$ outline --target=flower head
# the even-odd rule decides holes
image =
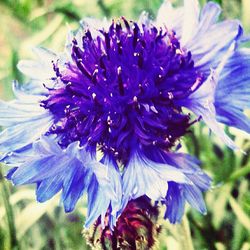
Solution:
[[[184,135],[191,123],[188,115],[183,113],[179,106],[175,105],[172,99],[181,99],[187,96],[202,84],[202,77],[194,67],[190,52],[182,52],[178,40],[173,33],[164,28],[158,30],[155,26],[142,23],[140,28],[136,22],[128,23],[127,19],[123,18],[117,22],[113,21],[107,31],[101,29],[94,38],[89,29],[77,39],[73,37],[71,51],[71,60],[61,67],[60,62],[54,62],[54,68],[58,83],[55,87],[49,89],[47,98],[42,101],[43,107],[53,115],[54,122],[47,134],[55,134],[60,137],[59,144],[64,148],[74,141],[79,141],[81,145],[86,145],[95,151],[97,146],[108,157],[126,164],[134,152],[148,147],[159,148],[169,150],[180,136]]]
[[[0,103],[1,112],[0,125],[7,127],[0,135],[0,144],[1,160],[13,167],[6,176],[16,185],[37,183],[37,200],[43,202],[49,199],[62,189],[62,199],[66,213],[72,211],[80,197],[87,191],[88,197],[88,216],[85,226],[90,226],[99,216],[103,229],[108,223],[112,230],[118,218],[131,200],[146,196],[150,199],[166,205],[165,217],[172,223],[180,222],[186,202],[202,213],[207,213],[201,192],[209,189],[212,180],[199,167],[199,161],[191,156],[177,152],[180,138],[185,135],[194,122],[203,121],[224,142],[233,149],[238,148],[225,133],[219,122],[250,132],[249,120],[242,111],[250,105],[248,101],[250,86],[248,82],[250,71],[249,67],[250,53],[247,49],[240,49],[238,45],[243,41],[242,28],[238,21],[225,21],[217,24],[220,8],[217,4],[209,2],[200,12],[197,0],[185,0],[182,8],[173,9],[169,1],[164,3],[159,11],[157,20],[153,23],[144,12],[138,22],[127,21],[124,17],[110,22],[106,21],[100,22],[90,19],[83,20],[82,27],[76,34],[70,33],[63,53],[58,54],[42,48],[36,49],[37,61],[21,61],[18,66],[21,71],[31,77],[31,82],[22,87],[14,83],[15,101]],[[196,119],[192,120],[189,111],[195,115]],[[97,156],[99,151],[102,155],[100,161]]]

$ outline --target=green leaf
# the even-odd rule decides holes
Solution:
[[[55,206],[53,204],[55,199],[53,199],[45,203],[40,203],[36,202],[36,201],[31,203],[26,207],[22,210],[16,221],[16,225],[18,237],[18,239],[21,239],[27,231],[28,230],[40,219],[43,215],[51,210],[53,210]]]
[[[228,181],[233,182],[249,174],[250,172],[250,164],[233,172],[228,179]]]
[[[237,218],[242,225],[249,231],[250,231],[250,219],[240,206],[236,200],[232,197],[230,197],[229,200],[230,205]]]
[[[242,0],[242,18],[243,26],[245,29],[245,30],[249,32],[250,30],[250,1],[248,0]]]

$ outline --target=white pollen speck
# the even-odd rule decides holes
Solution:
[[[133,99],[134,102],[137,102],[138,100],[137,96],[134,96]]]
[[[158,113],[158,112],[154,106],[150,106],[150,108],[154,113]]]
[[[172,92],[168,92],[168,97],[171,101],[174,97]]]
[[[147,112],[149,112],[150,111],[149,106],[148,104],[143,104],[143,105]]]
[[[176,49],[176,54],[183,54],[183,53],[180,49]]]
[[[202,79],[198,77],[195,82],[191,87],[191,89],[190,87],[191,91],[194,91],[198,86],[201,82]]]
[[[108,125],[111,125],[112,121],[110,115],[109,117],[108,115],[107,120]]]
[[[117,73],[120,74],[121,74],[122,69],[120,65],[117,69]]]

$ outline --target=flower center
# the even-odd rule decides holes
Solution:
[[[108,31],[102,30],[94,37],[88,29],[80,39],[73,39],[72,44],[71,57],[68,62],[62,65],[58,62],[54,62],[54,68],[59,84],[53,89],[49,89],[48,98],[41,103],[45,108],[50,110],[54,117],[54,124],[48,133],[57,134],[60,139],[59,143],[63,148],[74,141],[80,141],[81,145],[87,145],[94,150],[98,147],[106,154],[124,162],[128,159],[130,152],[139,147],[159,147],[168,151],[174,144],[178,138],[185,134],[191,123],[189,115],[183,114],[182,109],[175,104],[175,100],[185,98],[198,88],[203,81],[202,76],[194,69],[194,63],[191,58],[191,53],[183,50],[173,32],[163,28],[158,29],[152,25],[143,24],[139,27],[135,22],[129,22],[123,18],[117,22],[113,21]]]

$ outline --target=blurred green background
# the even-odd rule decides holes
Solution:
[[[187,216],[190,226],[194,248],[200,250],[204,249],[233,250],[250,250],[250,163],[249,159],[250,147],[250,136],[233,129],[227,131],[248,154],[236,153],[231,151],[214,138],[202,124],[197,124],[190,135],[183,139],[184,149],[202,160],[204,169],[214,178],[213,189],[205,195],[208,211],[207,215],[203,216],[194,211],[187,208]],[[89,16],[98,18],[109,17],[125,16],[129,19],[136,19],[143,10],[149,11],[151,18],[155,17],[162,0],[125,0],[95,0],[91,1],[83,0],[0,0],[0,99],[12,99],[11,83],[15,78],[21,82],[26,81],[15,66],[20,58],[32,58],[31,48],[41,44],[59,52],[63,47],[68,28],[74,29],[78,28],[78,21],[83,17]],[[55,249],[60,250],[64,249],[68,250],[89,249],[81,234],[86,212],[86,205],[84,199],[79,203],[76,210],[70,214],[65,215],[57,197],[44,204],[38,204],[35,200],[35,194],[34,187],[28,186],[15,188],[3,178],[4,170],[0,176],[0,249],[45,250]],[[246,31],[250,33],[250,0],[216,0],[223,8],[222,18],[237,18],[241,20]],[[157,245],[154,249],[182,250],[178,228],[170,225],[165,221],[161,221],[164,226]],[[205,4],[206,0],[201,0],[201,5]],[[181,1],[171,1],[176,5]]]

